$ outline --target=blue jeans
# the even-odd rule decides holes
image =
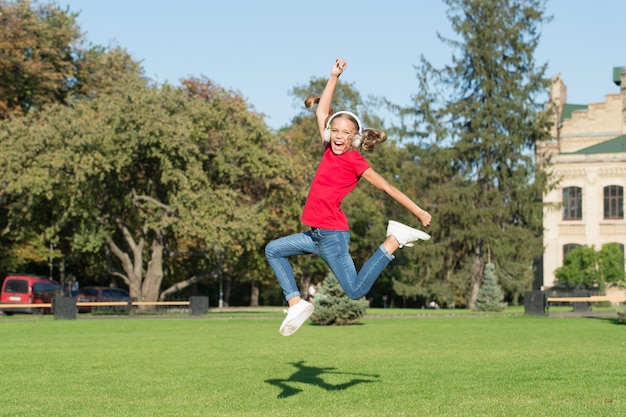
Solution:
[[[319,255],[327,264],[349,297],[356,300],[367,294],[380,274],[395,257],[387,252],[382,244],[357,274],[355,266],[349,252],[350,235],[349,231],[342,231],[313,228],[313,230],[280,238],[268,243],[265,249],[266,257],[282,288],[286,300],[301,295],[295,280],[293,270],[287,258],[291,256],[310,254]]]

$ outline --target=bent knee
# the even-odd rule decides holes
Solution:
[[[354,300],[358,300],[360,299],[365,295],[360,292],[349,290],[351,291],[345,291],[347,296],[351,299]]]
[[[276,253],[276,246],[275,241],[271,241],[266,245],[265,250],[265,254],[266,258],[274,258]]]

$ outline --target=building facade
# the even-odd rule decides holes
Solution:
[[[552,136],[553,140],[539,149],[540,154],[550,156],[550,170],[557,183],[556,187],[544,196],[544,214],[543,218],[544,236],[543,276],[542,289],[552,288],[556,283],[554,271],[561,266],[567,253],[578,245],[594,246],[597,251],[606,243],[616,243],[620,245],[623,254],[626,243],[626,221],[624,217],[624,189],[626,185],[626,71],[623,66],[613,69],[613,80],[617,86],[617,92],[606,95],[604,103],[574,104],[567,102],[567,87],[559,75],[553,78],[549,102],[555,108]]]

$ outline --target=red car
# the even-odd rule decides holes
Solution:
[[[0,304],[44,304],[51,303],[53,298],[61,291],[61,287],[59,283],[46,276],[42,276],[23,274],[14,274],[6,276],[1,288],[0,297]],[[51,313],[51,308],[47,307],[43,308],[39,307],[2,307],[1,310],[7,315],[12,315],[15,313]]]

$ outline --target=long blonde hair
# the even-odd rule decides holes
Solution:
[[[361,134],[362,141],[359,147],[366,152],[373,152],[375,145],[387,141],[387,134],[383,131],[371,128],[364,128]],[[307,108],[311,109],[320,101],[320,96],[309,95],[305,98],[304,103]],[[330,117],[335,113],[331,107],[327,116],[324,122],[325,126],[327,124]],[[338,117],[345,117],[349,119],[358,126],[357,121],[347,114],[342,114]]]

